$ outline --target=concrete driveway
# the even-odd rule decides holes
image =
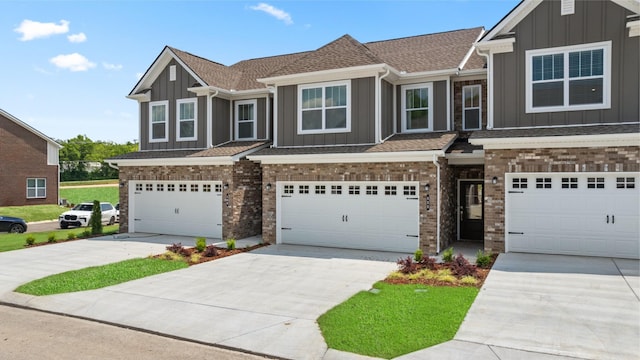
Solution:
[[[396,268],[395,262],[402,254],[279,245],[275,245],[172,272],[93,291],[38,297],[10,292],[17,284],[67,269],[112,262],[124,254],[109,255],[96,248],[94,254],[92,241],[79,241],[71,243],[0,254],[0,301],[152,331],[177,337],[290,359],[322,359],[328,351],[315,320],[318,316],[361,290],[365,290]],[[137,256],[163,252],[165,244],[154,244],[148,249],[137,249],[138,245],[149,243],[122,241],[121,246],[136,247]],[[93,241],[104,244],[106,249],[117,248],[114,243]],[[81,264],[62,266],[67,262],[78,262],[77,258],[84,259]],[[29,261],[37,261],[43,263],[34,270]],[[132,256],[135,251],[122,251]],[[56,264],[49,268],[46,263]],[[4,279],[11,281],[7,286]]]
[[[463,359],[468,358],[494,360],[503,359],[640,359],[640,263],[636,260],[553,255],[506,253],[500,255],[453,341],[402,357],[402,359]]]

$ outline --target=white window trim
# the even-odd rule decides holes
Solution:
[[[258,122],[257,117],[258,117],[257,110],[257,99],[253,99],[249,100],[235,101],[235,140],[257,140],[257,123]],[[240,138],[239,133],[239,105],[245,105],[248,104],[253,104],[253,137]],[[248,121],[242,121],[245,122],[250,122]]]
[[[311,134],[342,133],[351,132],[351,92],[350,88],[351,82],[347,80],[345,81],[341,81],[317,83],[302,85],[298,86],[297,133],[298,135]],[[325,89],[334,86],[346,86],[346,99],[347,103],[346,108],[346,127],[339,129],[326,129],[326,108],[323,101],[322,109],[322,129],[312,130],[302,130],[302,96],[303,90],[307,89],[322,88],[323,99],[324,99]]]
[[[197,140],[198,128],[198,105],[197,98],[188,98],[184,99],[180,99],[176,100],[176,141],[190,141]],[[194,120],[193,118],[194,126],[194,136],[190,137],[181,137],[180,129],[180,125],[182,121],[192,121],[190,120],[180,120],[180,104],[184,103],[194,103]]]
[[[526,67],[525,75],[526,79],[526,113],[540,113],[564,111],[577,111],[603,109],[609,109],[611,106],[611,41],[560,47],[532,50],[528,50],[525,57]],[[568,105],[569,97],[569,68],[568,53],[576,51],[595,50],[598,49],[603,49],[603,103],[599,104]],[[565,105],[559,106],[537,107],[533,108],[533,93],[532,88],[533,84],[532,75],[532,60],[534,56],[557,54],[562,53],[564,57],[564,78],[562,79],[564,86],[564,97]]]
[[[401,87],[401,111],[402,133],[413,133],[428,132],[433,131],[433,115],[434,111],[433,104],[433,98],[434,94],[433,89],[433,82],[423,83],[417,84],[405,85]],[[428,127],[425,129],[407,129],[406,102],[406,90],[418,89],[427,87],[429,96],[428,103]]]
[[[165,142],[168,141],[169,121],[169,100],[164,100],[162,101],[155,101],[149,103],[148,118],[149,129],[148,130],[149,143]],[[165,137],[163,138],[154,139],[152,135],[153,135],[153,129],[152,114],[153,116],[152,107],[162,105],[166,107],[165,116]]]
[[[47,185],[47,179],[45,178],[27,178],[26,181],[26,198],[29,199],[43,199],[47,197],[46,191]],[[38,184],[38,180],[44,180],[44,195],[42,196],[38,196],[38,189],[40,189],[37,184]],[[32,188],[35,190],[35,196],[29,196],[29,191],[30,187],[28,186],[29,180],[34,180],[35,182],[35,187]]]
[[[482,84],[475,84],[473,85],[462,86],[462,120],[463,130],[482,130]],[[472,107],[468,108],[465,105],[465,89],[469,88],[478,88],[478,92],[479,96],[478,101],[479,119],[477,128],[470,128],[466,126],[466,114],[465,110],[470,109],[476,109],[476,107]]]

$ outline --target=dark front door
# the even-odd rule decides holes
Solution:
[[[459,183],[459,240],[472,240],[483,241],[483,180],[477,180],[471,181],[469,180],[461,180]]]

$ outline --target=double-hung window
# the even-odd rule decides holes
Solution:
[[[177,141],[197,140],[197,98],[189,98],[187,99],[180,99],[176,101],[176,125]]]
[[[527,113],[600,109],[610,108],[611,41],[598,43],[554,48],[550,49],[532,50],[526,52],[526,109]]]
[[[482,98],[481,97],[481,85],[471,85],[462,87],[462,100],[463,110],[462,114],[463,118],[463,130],[477,130],[481,129],[481,120],[482,116],[481,105]]]
[[[46,178],[27,178],[27,184],[26,188],[27,192],[27,199],[34,198],[46,198]]]
[[[298,134],[325,133],[347,132],[350,131],[350,81],[341,81],[337,82],[305,85],[299,86],[298,110]]]
[[[433,129],[433,87],[431,82],[424,84],[418,84],[406,85],[402,87],[402,132],[414,132],[429,131]]]
[[[168,137],[168,101],[157,101],[149,103],[149,142],[158,142],[167,141]]]
[[[243,101],[236,101],[235,106],[235,116],[236,120],[235,133],[236,139],[241,140],[251,140],[257,138],[257,123],[256,116],[257,100],[245,100]]]

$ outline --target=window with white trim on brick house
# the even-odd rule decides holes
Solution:
[[[27,178],[26,185],[26,191],[28,199],[35,198],[46,198],[46,178]]]
[[[463,109],[462,113],[463,121],[463,130],[480,130],[482,126],[482,94],[482,86],[478,84],[476,85],[470,85],[462,87],[462,103]]]

